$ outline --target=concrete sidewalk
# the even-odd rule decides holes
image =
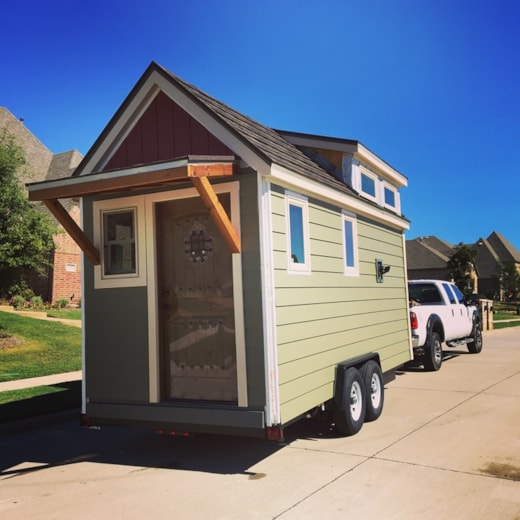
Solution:
[[[77,371],[75,372],[71,372],[38,377],[25,379],[22,379],[4,382],[0,382],[0,392],[13,390],[17,390],[42,386],[48,386],[81,380],[82,378],[82,371]]]

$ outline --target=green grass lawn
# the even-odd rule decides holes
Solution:
[[[81,320],[81,309],[65,309],[61,310],[50,310],[46,312],[48,317],[57,318],[76,320]]]
[[[59,323],[30,318],[0,311],[0,382],[81,370],[81,329]]]
[[[516,320],[516,319],[520,320],[520,315],[519,315],[515,313],[509,313],[501,311],[500,311],[493,314],[493,321],[512,320]]]

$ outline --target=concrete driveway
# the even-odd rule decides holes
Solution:
[[[335,435],[325,417],[300,422],[287,430],[287,444],[278,445],[252,439],[200,436],[189,438],[171,438],[140,430],[111,428],[90,431],[78,427],[76,414],[55,415],[51,424],[26,423],[16,429],[0,429],[0,517],[8,519],[173,518],[206,519],[394,519],[520,520],[520,480],[520,453],[520,328],[485,332],[483,353],[471,356],[463,349],[449,350],[440,372],[428,373],[412,369],[401,371],[386,386],[385,411],[377,422],[366,424],[358,435],[346,439]]]

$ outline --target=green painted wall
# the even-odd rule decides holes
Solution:
[[[83,304],[85,313],[86,369],[87,397],[94,402],[149,402],[148,327],[147,287],[94,289],[94,270],[90,262],[86,261],[84,270],[85,282],[85,291]],[[249,408],[263,410],[265,403],[265,389],[262,302],[258,223],[257,182],[256,172],[246,171],[240,176],[240,196],[244,314]],[[93,237],[93,200],[85,199],[83,203],[84,229],[88,236]]]
[[[336,364],[369,352],[378,352],[384,372],[409,360],[408,314],[402,233],[359,216],[357,222],[360,276],[344,276],[343,269],[342,214],[340,208],[310,198],[308,202],[310,227],[311,275],[288,274],[285,205],[285,191],[279,187],[273,187],[272,194],[276,316],[281,409],[282,421],[287,421],[332,397]],[[376,283],[375,264],[376,257],[392,268],[384,277],[384,283]]]
[[[137,287],[110,289],[94,289],[94,269],[90,262],[84,261],[84,298],[82,302],[85,314],[85,358],[87,389],[87,398],[94,401],[148,402],[149,398],[148,337],[146,287]],[[92,200],[84,200],[83,207],[84,230],[92,238]]]
[[[248,393],[248,403],[249,407],[263,410],[266,401],[263,321],[262,298],[261,265],[260,258],[257,173],[251,171],[247,173],[243,172],[240,177],[241,238],[242,252],[242,264],[244,312]]]

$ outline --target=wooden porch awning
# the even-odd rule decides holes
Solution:
[[[100,253],[90,239],[69,215],[58,199],[63,198],[74,198],[163,186],[189,181],[194,185],[232,252],[240,253],[240,240],[227,214],[221,204],[208,178],[229,176],[233,174],[233,157],[209,157],[189,156],[185,159],[177,160],[172,162],[142,166],[129,169],[90,174],[82,176],[28,184],[29,201],[42,201],[94,265],[100,265]]]

